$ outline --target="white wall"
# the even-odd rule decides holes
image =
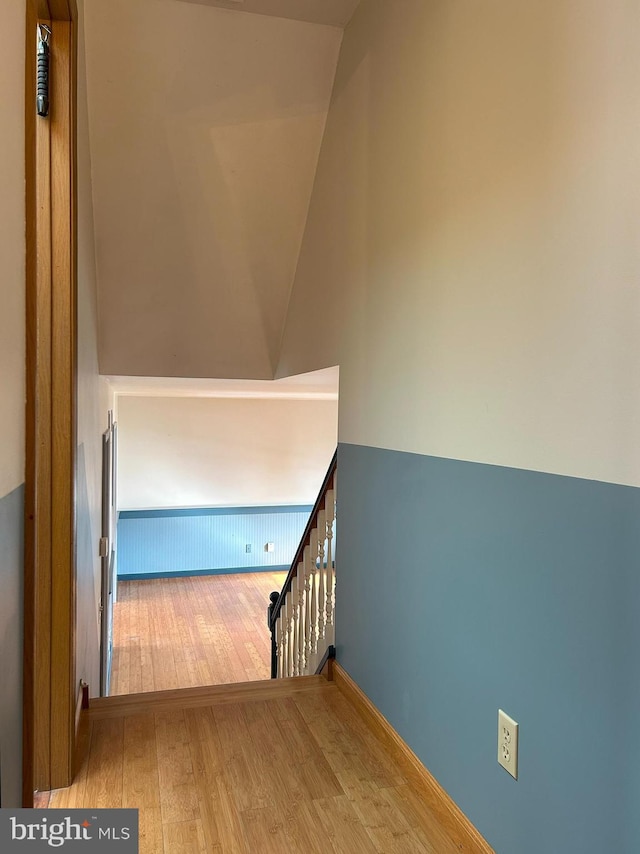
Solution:
[[[640,851],[638,745],[633,724],[624,728],[633,744],[613,762],[605,746],[621,715],[638,718],[638,491],[614,484],[640,485],[640,157],[640,68],[638,4],[620,0],[492,0],[364,0],[346,29],[283,345],[281,375],[340,363],[339,592],[336,606],[337,654],[341,663],[498,852],[524,854],[554,851]],[[522,726],[520,779],[516,785],[495,763],[496,708],[511,709]],[[336,320],[323,337],[308,336],[308,318],[320,318],[328,305]],[[380,537],[370,537],[378,491],[389,499]],[[560,707],[571,724],[572,736],[548,743]],[[384,620],[390,630],[381,637],[378,590],[385,589]],[[389,565],[404,584],[389,584]],[[465,465],[463,459],[498,465]]]
[[[2,682],[0,701],[0,771],[1,807],[13,807],[21,805],[22,680],[23,605],[22,600],[24,491],[20,487],[24,483],[25,333],[25,239],[24,56],[25,0],[7,0],[3,4],[0,31],[0,258],[2,269],[0,276],[0,383],[2,398],[0,409],[0,589],[0,676]]]
[[[302,238],[342,32],[337,28],[169,0],[87,0],[87,55],[99,287],[101,372],[105,374],[175,377],[273,378],[286,308]]]
[[[102,459],[101,436],[107,425],[107,411],[102,407],[98,369],[98,328],[95,253],[90,151],[88,125],[83,2],[79,5],[78,86],[78,148],[77,153],[78,181],[78,362],[77,429],[78,461],[76,482],[77,534],[76,564],[77,578],[77,624],[76,628],[77,662],[76,679],[85,679],[93,696],[99,695],[100,629],[99,606],[101,591],[101,564],[98,547],[101,530],[101,479]]]
[[[0,32],[0,256],[2,267],[0,278],[0,371],[2,395],[0,410],[0,498],[24,482],[25,322],[25,248],[24,195],[24,46],[25,0],[7,0],[3,5]]]
[[[531,4],[367,0],[359,8],[346,31],[284,338],[279,375],[341,364],[340,441],[640,485],[640,385],[640,240],[640,157],[640,53],[637,49],[637,10],[623,0],[548,0]],[[308,336],[308,319],[323,316],[329,306],[337,322],[322,336]]]
[[[282,504],[310,504],[314,502],[336,446],[337,436],[337,400],[295,400],[137,397],[121,396],[118,401],[119,445],[119,506],[121,510],[172,507],[277,505]]]

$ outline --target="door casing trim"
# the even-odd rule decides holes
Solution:
[[[74,0],[27,0],[25,55],[26,298],[26,421],[23,721],[23,806],[33,806],[33,792],[68,786],[73,779],[76,750],[75,549],[76,365],[76,308],[77,302],[76,241],[76,44],[77,10]],[[35,116],[36,22],[40,20],[51,24],[51,109],[47,119]]]

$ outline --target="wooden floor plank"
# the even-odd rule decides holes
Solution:
[[[293,679],[207,689],[197,688],[186,693],[185,705],[143,713],[133,708],[122,696],[100,702],[119,710],[120,715],[91,720],[91,743],[87,765],[71,789],[51,794],[50,806],[104,807],[122,806],[140,809],[141,854],[337,854],[487,854],[488,849],[470,843],[447,816],[425,797],[424,788],[402,774],[402,761],[382,743],[334,685],[315,679]],[[177,703],[180,692],[168,692]]]
[[[414,854],[438,854],[431,846],[425,847],[405,816],[402,810],[397,809],[396,805],[388,795],[389,789],[379,789],[374,792],[370,791],[363,795],[355,798],[352,803],[355,812],[366,829],[369,836],[380,854],[405,854],[410,851]]]
[[[268,700],[245,705],[242,712],[251,743],[251,753],[254,758],[255,767],[271,797],[275,807],[298,803],[305,798],[305,787],[299,774],[296,760],[292,761],[293,751],[289,752],[271,714],[271,704]]]
[[[155,723],[154,716],[149,714],[124,718],[123,798],[123,803],[139,808],[139,825],[140,847],[148,854],[163,854],[164,850],[161,816],[161,803]]]
[[[293,770],[300,783],[300,791],[312,793],[313,798],[325,798],[343,794],[343,789],[318,743],[313,737],[293,699],[286,697],[269,702],[270,712],[270,724],[273,734],[279,736],[279,768],[289,767],[289,777]]]
[[[450,816],[442,811],[437,811],[419,795],[410,784],[386,790],[385,794],[397,811],[402,813],[406,820],[422,840],[427,840],[433,847],[435,854],[457,854],[461,851],[469,851],[466,836],[451,824]]]
[[[344,795],[332,798],[314,801],[314,806],[322,826],[322,837],[326,843],[326,850],[339,854],[346,851],[350,854],[379,854],[374,844],[348,798]]]
[[[87,766],[86,783],[83,799],[84,804],[76,803],[78,807],[84,805],[99,808],[122,808],[124,748],[124,719],[112,719],[92,722],[91,739]]]
[[[157,756],[160,791],[160,802],[163,824],[197,821],[200,816],[197,792],[195,782],[187,728],[183,710],[158,712],[155,716],[155,733],[157,745]]]
[[[296,851],[302,854],[325,854],[329,849],[323,839],[323,827],[310,801],[294,805],[284,812],[281,808],[244,811],[241,815],[248,851],[264,854],[291,854]]]
[[[238,810],[241,811],[275,807],[275,800],[273,792],[269,788],[265,774],[266,765],[264,758],[251,742],[251,735],[243,711],[243,705],[216,706],[212,710],[224,759],[227,780]],[[245,708],[253,704],[246,704]]]
[[[208,854],[209,850],[206,845],[203,829],[200,820],[192,820],[194,821],[176,822],[172,822],[164,825],[164,840],[165,850],[174,854]]]
[[[397,766],[387,763],[384,751],[350,704],[340,693],[336,692],[319,692],[294,698],[295,702],[314,737],[322,744],[323,752],[334,772],[352,771],[373,781],[380,788],[404,784],[406,780]]]
[[[114,622],[111,694],[116,695],[266,679],[270,677],[270,637],[266,622],[266,611],[270,593],[281,588],[287,573],[261,572],[119,582],[118,599],[114,606]]]
[[[378,781],[378,785],[383,788],[405,784],[408,780],[396,764],[390,765],[386,751],[353,706],[339,690],[330,694],[322,695],[324,706],[334,714],[329,716],[337,718],[351,741],[358,745],[358,752],[362,757],[371,776]]]
[[[185,709],[185,717],[189,733],[191,753],[202,824],[208,851],[229,854],[247,854],[238,811],[225,776],[225,767],[223,753],[211,708]]]

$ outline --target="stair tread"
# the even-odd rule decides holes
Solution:
[[[179,689],[95,698],[91,700],[89,711],[91,719],[128,716],[166,708],[185,708],[198,706],[259,700],[290,695],[303,691],[323,689],[333,690],[335,686],[322,675],[313,675],[278,679]]]

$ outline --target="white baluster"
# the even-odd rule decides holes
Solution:
[[[327,493],[325,505],[326,509],[326,526],[327,548],[326,552],[327,570],[326,611],[326,621],[327,627],[333,627],[334,587],[334,583],[335,575],[333,565],[333,526],[335,510],[335,490],[331,489]]]
[[[318,556],[319,562],[318,585],[318,641],[324,640],[325,636],[325,607],[326,573],[324,557],[325,557],[326,517],[325,510],[320,510],[317,517],[318,535]]]
[[[289,630],[288,653],[289,658],[288,675],[291,677],[295,675],[294,644],[294,629],[295,625],[294,620],[294,601],[290,589],[287,595],[288,610],[290,630]]]
[[[305,593],[305,638],[304,667],[305,673],[309,673],[309,664],[312,652],[311,629],[312,624],[311,615],[311,586],[310,545],[304,546],[303,557],[304,587]]]
[[[280,674],[283,679],[287,674],[287,633],[286,610],[286,599],[282,604],[280,617],[281,625],[281,641],[282,649]]]
[[[305,636],[305,582],[303,561],[300,561],[297,566],[297,579],[298,599],[297,608],[299,616],[297,656],[297,669],[299,675],[304,675],[305,671],[305,645],[306,641]]]
[[[285,649],[286,628],[285,625],[285,607],[283,603],[278,618],[278,623],[279,629],[278,629],[280,645],[279,652],[279,663],[278,674],[279,678],[283,678],[286,672]]]
[[[285,638],[284,643],[284,669],[283,674],[285,678],[291,676],[290,669],[291,662],[290,647],[291,621],[290,596],[287,593],[283,607],[284,611]]]
[[[289,598],[291,602],[292,618],[292,649],[291,676],[299,676],[297,653],[298,647],[299,628],[298,621],[299,616],[298,611],[298,593],[297,589],[298,581],[297,576],[293,576],[288,599]]]
[[[274,627],[276,651],[276,678],[281,677],[282,661],[281,636],[281,620],[279,614]]]
[[[309,544],[304,546],[301,559],[297,565],[275,625],[276,676],[280,678],[314,673],[320,656],[325,653],[327,647],[335,642],[335,525],[337,513],[337,472],[333,471],[333,487],[327,491],[309,536]]]
[[[317,528],[313,528],[310,537],[310,570],[311,578],[310,582],[311,588],[310,627],[310,644],[311,652],[310,659],[308,667],[311,673],[314,670],[315,658],[317,651],[318,638],[317,629],[318,607],[317,588],[316,575],[317,577],[317,566],[316,562],[318,545],[318,533]]]
[[[335,598],[335,570],[332,568],[328,577],[329,592],[332,623],[327,623],[326,630],[326,636],[327,646],[335,644],[335,627],[334,620]]]

